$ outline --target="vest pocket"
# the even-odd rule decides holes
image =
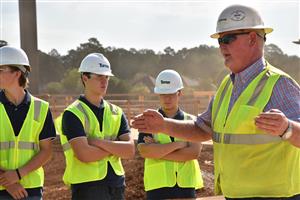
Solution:
[[[261,110],[256,107],[245,105],[241,105],[233,117],[232,121],[230,121],[231,127],[231,129],[240,134],[244,134],[243,133],[247,134],[256,132],[257,129],[255,123],[255,117],[257,117],[261,112]]]

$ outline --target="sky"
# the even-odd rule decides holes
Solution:
[[[274,28],[274,32],[267,35],[267,44],[274,43],[288,55],[298,55],[300,58],[300,46],[291,42],[300,38],[300,0],[221,0],[201,0],[186,1],[184,0],[161,1],[135,0],[130,1],[122,0],[101,1],[99,0],[90,1],[50,0],[37,0],[37,14],[38,48],[42,51],[48,53],[54,48],[62,55],[67,54],[69,50],[74,49],[81,43],[87,42],[89,38],[96,37],[105,48],[109,46],[119,48],[151,49],[157,52],[162,51],[169,46],[177,50],[184,48],[190,48],[205,44],[211,46],[219,47],[217,41],[209,36],[215,32],[217,19],[223,9],[233,4],[241,4],[251,6],[258,10],[267,26]],[[13,46],[20,46],[18,1],[12,0],[0,0],[0,39],[6,41]]]

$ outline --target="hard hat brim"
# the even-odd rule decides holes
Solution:
[[[154,89],[154,93],[157,94],[174,94],[178,91],[182,89],[183,89],[183,87],[178,89],[177,88],[175,89],[163,89],[155,87]]]
[[[83,73],[90,73],[100,75],[109,76],[113,76],[115,75],[110,72],[109,71],[105,72],[99,72],[89,71],[85,70],[85,71],[78,70],[78,72]]]
[[[90,72],[92,73],[100,75],[109,76],[113,76],[115,75],[110,72]]]
[[[5,65],[15,67],[20,69],[21,71],[25,73],[26,71],[30,72],[31,71],[31,67],[30,66],[25,64],[26,65],[14,64],[2,64],[4,65],[0,65],[0,66],[4,66]]]
[[[263,29],[266,34],[268,34],[272,32],[273,32],[273,28],[258,26],[254,27],[250,27],[236,28],[229,29],[219,32],[213,33],[215,34],[210,35],[210,37],[214,39],[218,39],[219,38],[221,33],[230,32],[230,31],[239,30],[259,30]]]

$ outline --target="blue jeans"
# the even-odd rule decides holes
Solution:
[[[78,188],[71,187],[72,191],[72,200],[123,200],[125,199],[124,190],[125,192],[125,187],[112,187],[104,185],[98,184],[100,185],[93,185],[88,187],[84,187]]]

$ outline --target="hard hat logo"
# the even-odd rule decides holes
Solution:
[[[244,12],[240,10],[238,10],[234,11],[231,15],[230,19],[231,19],[235,21],[240,21],[244,19],[245,17],[245,13]]]
[[[168,81],[161,80],[161,84],[170,84],[172,82]]]
[[[101,63],[99,63],[100,67],[108,68],[109,70],[109,66]]]
[[[183,84],[182,80],[180,76],[176,71],[172,70],[165,70],[161,72],[160,72],[156,79],[155,87],[154,89],[154,93],[159,94],[173,94],[182,89],[183,88]]]

